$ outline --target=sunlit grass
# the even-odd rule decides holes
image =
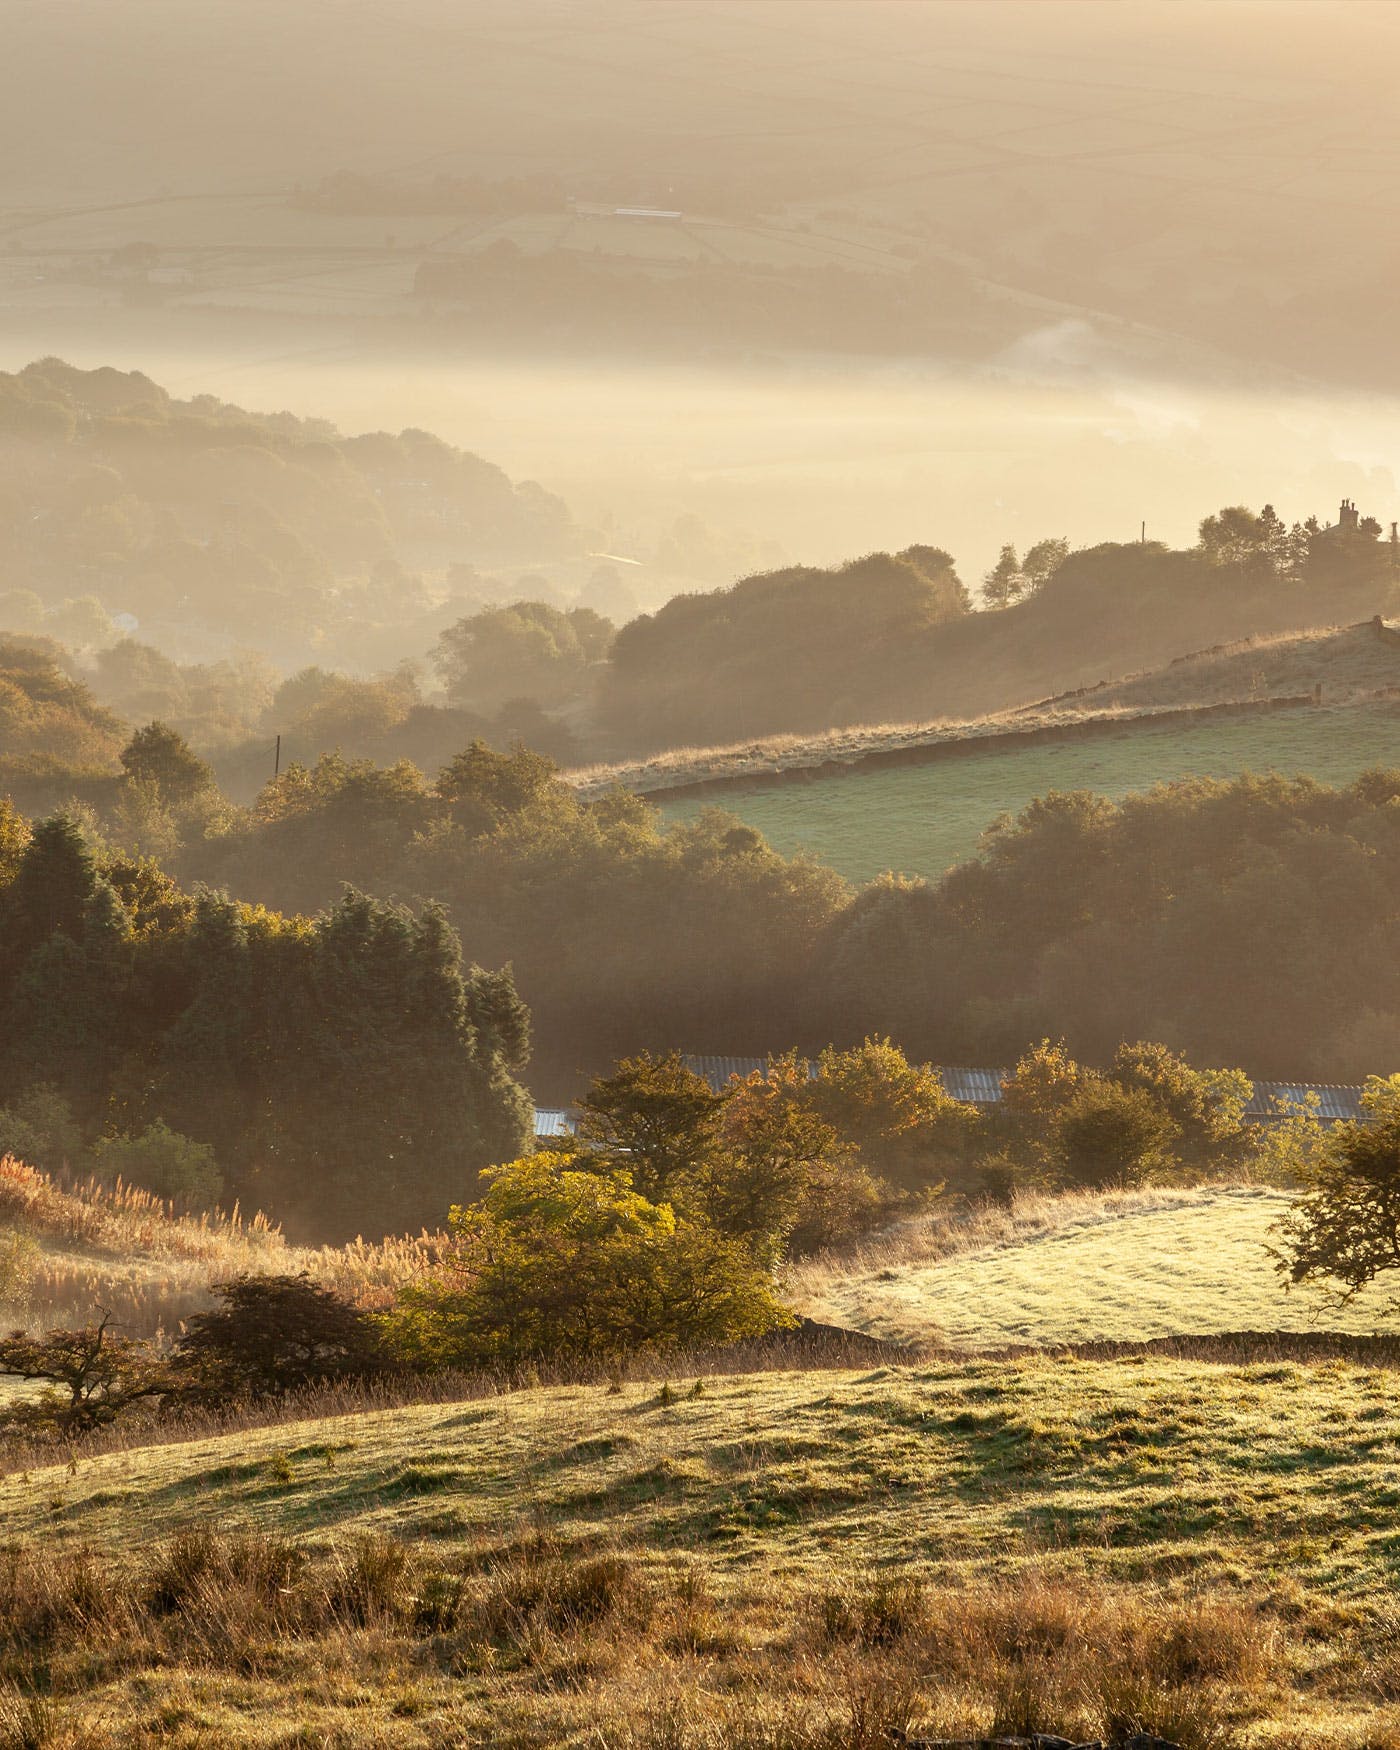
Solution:
[[[1379,1286],[1343,1308],[1321,1288],[1286,1288],[1270,1256],[1271,1228],[1289,1205],[1289,1193],[1263,1187],[1208,1187],[1197,1189],[1027,1197],[1017,1210],[982,1210],[963,1222],[937,1217],[909,1225],[850,1258],[823,1259],[793,1268],[791,1286],[799,1307],[815,1317],[907,1343],[940,1340],[965,1349],[1017,1344],[1050,1345],[1239,1331],[1298,1332],[1321,1329],[1363,1333],[1400,1330],[1389,1292]]]
[[[854,1735],[848,1710],[859,1683],[902,1698],[904,1721],[982,1728],[1033,1678],[1042,1727],[1094,1720],[1105,1670],[1125,1693],[1171,1645],[1171,1684],[1151,1704],[1231,1721],[1234,1736],[1188,1743],[1385,1746],[1400,1420],[1393,1375],[1341,1363],[1215,1366],[1156,1358],[1116,1363],[1036,1358],[720,1379],[563,1388],[294,1425],[88,1459],[0,1480],[0,1540],[41,1547],[51,1576],[82,1549],[103,1551],[102,1583],[159,1571],[177,1534],[217,1526],[220,1537],[292,1538],[320,1568],[285,1591],[316,1624],[278,1630],[271,1604],[247,1601],[244,1582],[193,1593],[179,1618],[145,1628],[123,1616],[97,1633],[99,1649],[49,1666],[68,1718],[96,1723],[170,1707],[169,1741],[273,1745],[309,1718],[336,1744],[490,1742],[656,1746],[734,1743],[825,1750],[886,1740]],[[541,1562],[557,1599],[585,1586],[586,1620],[534,1605]],[[726,1694],[751,1723],[782,1703],[789,1735],[740,1737]],[[509,1719],[510,1737],[451,1739],[455,1731]],[[372,1590],[358,1618],[335,1603],[352,1583]],[[1113,1621],[1134,1647],[1094,1653]],[[1019,1652],[978,1639],[994,1618]],[[671,1706],[685,1730],[658,1736],[657,1717]]]

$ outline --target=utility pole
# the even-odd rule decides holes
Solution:
[[[274,779],[280,776],[280,755],[281,737],[280,733],[276,737],[275,748],[274,771]]]
[[[1140,544],[1145,544],[1145,519],[1141,522],[1140,537]]]

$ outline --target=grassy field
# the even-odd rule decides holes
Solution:
[[[1388,1750],[1397,1743],[1395,1464],[1400,1430],[1393,1376],[1345,1364],[1220,1366],[1155,1359],[1118,1363],[1035,1359],[725,1378],[694,1383],[575,1387],[299,1425],[97,1457],[1,1481],[0,1677],[13,1680],[8,1743],[238,1745],[716,1746],[755,1750],[875,1750],[893,1724],[927,1730],[1158,1728],[1194,1750],[1240,1745]]]
[[[703,806],[722,806],[749,822],[783,852],[810,851],[854,881],[867,881],[887,869],[933,877],[974,853],[979,836],[1001,811],[1015,812],[1046,790],[1087,788],[1115,797],[1188,773],[1226,778],[1246,770],[1305,772],[1327,782],[1347,782],[1369,766],[1400,762],[1400,707],[1377,703],[1210,722],[1196,727],[1139,725],[1090,740],[1039,744],[1017,751],[977,753],[931,765],[827,777],[769,788],[742,784],[704,796],[660,803],[667,820],[691,819]]]
[[[962,1233],[939,1220],[915,1225],[873,1245],[853,1262],[796,1266],[792,1283],[801,1309],[814,1317],[901,1342],[939,1341],[961,1348],[1127,1341],[1242,1330],[1300,1332],[1321,1328],[1365,1334],[1400,1329],[1385,1290],[1370,1291],[1342,1310],[1317,1289],[1285,1289],[1267,1251],[1271,1226],[1288,1208],[1289,1194],[1260,1186],[1032,1197],[1021,1210],[980,1215]]]

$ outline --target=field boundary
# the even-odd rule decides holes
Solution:
[[[1054,724],[950,737],[885,748],[876,748],[845,758],[684,780],[678,783],[625,786],[650,799],[678,800],[708,794],[811,782],[837,776],[935,763],[991,752],[1008,752],[1059,741],[1093,739],[1148,725],[1192,724],[1316,707],[1320,703],[1316,691],[1194,706],[1156,708],[1125,715],[1096,715]]]

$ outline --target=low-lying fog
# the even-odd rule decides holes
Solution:
[[[993,369],[940,368],[925,362],[796,362],[738,369],[466,359],[366,357],[347,345],[284,350],[279,344],[87,334],[54,322],[0,334],[0,366],[10,369],[55,350],[75,364],[142,369],[179,397],[208,391],[252,408],[327,417],[346,431],[420,426],[563,494],[584,522],[604,529],[607,549],[624,557],[678,514],[698,514],[722,537],[752,541],[761,559],[821,562],[924,540],[948,547],[971,582],[995,559],[998,544],[1062,533],[1075,543],[1148,537],[1185,544],[1201,515],[1225,502],[1274,503],[1287,521],[1315,512],[1327,521],[1344,495],[1387,522],[1400,514],[1400,407],[1393,401],[1260,386],[1224,388],[1135,374],[1098,342],[1088,324],[1067,321],[1033,332]]]

